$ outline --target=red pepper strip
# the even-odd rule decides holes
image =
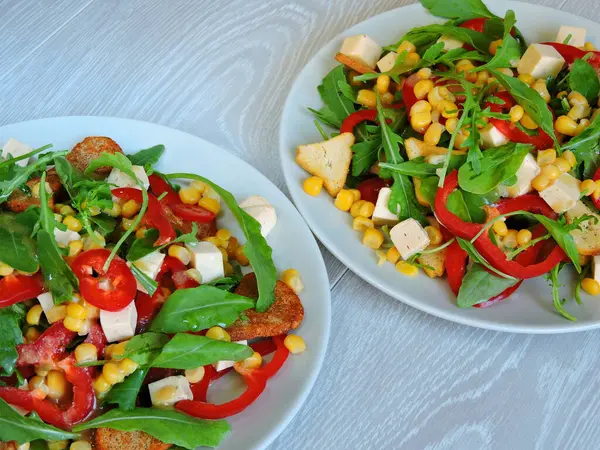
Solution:
[[[582,50],[574,46],[566,44],[553,42],[544,42],[543,45],[548,45],[554,47],[565,60],[567,64],[572,64],[575,60],[579,59],[583,59],[587,54],[591,54],[591,57],[587,60],[595,69],[600,69],[600,51],[592,51]]]
[[[457,297],[464,277],[466,273],[468,255],[466,251],[462,249],[457,241],[455,241],[447,247],[445,255],[445,263],[448,280],[451,289],[455,296]]]
[[[517,211],[525,210],[533,213],[540,214],[552,219],[556,219],[557,215],[543,199],[537,195],[527,194],[519,197],[508,199],[504,199],[497,203],[496,207],[500,214],[505,214]]]
[[[276,374],[285,362],[289,354],[289,352],[283,343],[285,336],[272,337],[277,349],[272,360],[261,368],[252,370],[245,371],[243,374],[247,387],[246,391],[238,398],[220,405],[211,404],[206,402],[185,400],[178,402],[175,406],[177,409],[194,417],[206,419],[220,419],[232,416],[241,412],[254,402],[264,390],[268,379]]]
[[[45,291],[42,275],[38,273],[32,276],[20,275],[10,275],[0,279],[0,308],[2,308],[27,300],[34,298],[41,294]]]
[[[251,343],[250,346],[254,351],[259,353],[263,357],[272,353],[277,350],[277,346],[271,338]]]
[[[193,395],[194,401],[207,402],[207,392],[211,382],[214,378],[216,371],[212,365],[204,366],[205,372],[204,376],[201,381],[197,383],[191,384],[191,388]]]
[[[176,238],[175,230],[167,218],[161,204],[154,195],[148,193],[148,208],[142,220],[143,225],[159,230],[159,237],[154,244],[156,246],[167,244]],[[141,190],[133,188],[118,188],[111,191],[113,195],[121,199],[132,200],[142,204],[142,194]]]
[[[420,77],[416,74],[412,74],[405,81],[402,87],[402,97],[406,110],[409,115],[412,107],[418,100],[414,92],[414,87],[416,83],[420,81]]]
[[[466,28],[482,33],[484,33],[485,29],[485,24],[490,19],[486,18],[475,18],[466,21],[459,25],[459,27]],[[516,29],[512,28],[510,33],[514,38],[515,34],[515,30]]]
[[[600,197],[596,197],[596,195],[592,195],[591,198],[596,208],[600,209]],[[600,180],[600,167],[595,173],[592,179],[595,181]]]
[[[156,197],[160,197],[161,195],[165,194],[160,201],[168,205],[176,204],[180,204],[181,202],[180,198],[177,192],[160,176],[156,174],[149,175],[150,188],[152,192]]]
[[[340,133],[353,133],[355,127],[359,124],[365,121],[370,121],[375,122],[377,117],[377,110],[371,110],[367,109],[357,111],[351,114],[344,120],[340,129]]]
[[[18,367],[30,365],[38,365],[44,363],[52,363],[60,359],[64,356],[67,347],[75,337],[76,333],[66,329],[62,321],[56,323],[51,326],[34,342],[30,344],[21,344],[17,346],[18,357],[17,364]]]

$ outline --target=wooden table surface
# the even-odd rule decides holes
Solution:
[[[254,165],[286,192],[277,154],[279,118],[286,95],[297,73],[320,47],[351,25],[412,0],[232,0],[228,1],[188,0],[2,0],[0,10],[0,125],[50,116],[81,115],[117,116],[155,122],[195,134],[227,149]],[[585,449],[600,448],[600,382],[597,332],[552,336],[513,335],[476,329],[438,319],[406,306],[369,286],[323,249],[331,282],[333,303],[332,332],[325,364],[313,391],[295,419],[270,448],[274,449]],[[599,17],[600,3],[595,0],[535,0],[539,3],[590,18]]]

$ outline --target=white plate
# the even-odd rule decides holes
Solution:
[[[600,301],[586,297],[583,306],[569,304],[566,308],[580,319],[573,324],[555,313],[547,282],[543,278],[526,282],[512,298],[486,309],[458,309],[445,279],[431,280],[423,274],[416,278],[406,278],[397,273],[391,263],[377,268],[373,251],[361,245],[358,233],[352,230],[350,215],[337,210],[325,190],[317,199],[306,195],[302,189],[302,182],[309,175],[295,163],[295,149],[299,145],[323,140],[313,123],[314,117],[306,108],[318,108],[323,104],[316,90],[324,75],[337,65],[334,57],[345,37],[364,33],[369,35],[382,45],[393,43],[412,28],[441,21],[431,16],[419,3],[386,12],[354,26],[337,37],[319,51],[298,76],[285,103],[280,130],[280,152],[285,178],[294,202],[316,235],[332,253],[358,275],[374,286],[401,301],[430,314],[467,325],[503,331],[537,333],[554,333],[580,331],[600,326]],[[552,41],[562,24],[588,28],[588,38],[598,43],[600,36],[600,26],[592,21],[550,8],[515,1],[497,2],[486,1],[496,14],[503,16],[508,8],[515,11],[519,27],[530,42]]]
[[[35,147],[53,142],[55,150],[70,149],[86,136],[94,135],[109,136],[119,143],[125,152],[129,153],[158,144],[165,144],[166,150],[158,167],[163,172],[188,172],[200,174],[209,178],[234,194],[239,201],[251,195],[257,194],[265,197],[276,207],[279,221],[267,240],[273,248],[273,258],[278,269],[296,268],[301,274],[306,287],[301,296],[305,311],[305,320],[297,332],[307,342],[307,351],[299,355],[291,355],[281,371],[269,382],[266,390],[256,402],[244,412],[230,419],[232,431],[218,450],[257,449],[265,448],[276,438],[297,412],[309,394],[321,367],[328,342],[330,327],[330,297],[328,277],[324,263],[314,237],[290,201],[265,177],[254,168],[221,148],[192,135],[162,126],[133,120],[99,117],[63,117],[31,121],[0,127],[0,144],[13,137]],[[223,401],[223,392],[234,390],[239,394],[244,390],[234,375],[230,375],[209,392],[209,399]],[[231,214],[225,214],[219,223],[233,230],[235,236],[243,236]]]

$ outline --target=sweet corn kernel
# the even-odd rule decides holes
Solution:
[[[382,232],[378,229],[374,228],[368,228],[364,231],[363,240],[363,245],[373,249],[376,249],[380,248],[384,241],[384,237]]]
[[[103,212],[108,215],[115,218],[120,216],[122,211],[121,207],[118,202],[113,202],[112,207],[110,208],[105,209]]]
[[[440,230],[436,227],[432,226],[426,226],[425,229],[429,237],[431,246],[432,245],[438,245],[442,242],[443,238],[443,237]]]
[[[69,441],[67,440],[61,440],[63,441],[59,441],[47,442],[48,450],[66,450],[69,445]]]
[[[376,95],[373,91],[366,89],[362,89],[358,91],[356,102],[367,108],[371,108],[371,109],[376,107]]]
[[[542,167],[541,172],[541,174],[545,176],[552,182],[556,180],[561,174],[561,172],[559,168],[555,165],[553,164],[549,164],[551,165],[546,165]]]
[[[395,246],[394,246],[387,250],[385,257],[386,257],[387,262],[388,261],[393,264],[395,264],[399,261],[400,257],[400,253],[399,252]]]
[[[484,70],[477,73],[477,78],[475,82],[476,85],[481,87],[487,85],[487,83],[490,77],[490,73],[486,70]]]
[[[567,150],[563,152],[562,157],[563,158],[568,162],[571,167],[575,166],[577,163],[577,161],[576,157],[572,151],[568,150]]]
[[[206,209],[207,209],[217,215],[220,211],[220,204],[218,200],[213,198],[205,197],[203,197],[198,203],[198,205]]]
[[[510,109],[509,113],[510,117],[510,121],[514,123],[518,122],[523,118],[524,114],[524,110],[522,106],[520,105],[515,105]]]
[[[458,106],[454,103],[448,100],[444,100],[438,104],[437,108],[441,113],[444,118],[458,118]]]
[[[412,53],[408,53],[405,59],[405,64],[409,66],[413,66],[417,64],[420,60],[421,58],[419,54],[414,52]]]
[[[37,304],[30,308],[26,316],[26,320],[29,325],[39,325],[40,319],[43,312],[43,309],[41,305]]]
[[[561,173],[565,173],[571,170],[571,164],[563,157],[558,157],[555,161],[554,165],[559,169]]]
[[[206,334],[206,337],[217,340],[230,342],[231,340],[230,336],[227,331],[222,328],[223,327],[216,326],[209,329]]]
[[[191,260],[191,256],[189,251],[184,247],[180,245],[171,245],[168,249],[168,255],[177,259],[187,266]]]
[[[535,79],[532,75],[528,74],[520,74],[518,77],[519,80],[526,84],[530,86],[536,81]],[[565,94],[566,96],[566,91]]]
[[[585,42],[583,49],[587,51],[595,51],[596,49],[596,48],[593,43],[589,42]]]
[[[408,53],[412,53],[416,52],[416,46],[410,42],[408,41],[402,41],[397,50],[397,53],[401,53],[405,51]]]
[[[491,55],[495,55],[497,51],[498,47],[499,47],[502,45],[503,41],[502,39],[497,39],[499,40],[492,41],[489,46],[488,50]]]
[[[514,74],[512,70],[508,68],[499,68],[501,69],[497,69],[497,71],[509,77],[514,77]]]
[[[192,268],[187,270],[186,269],[185,273],[187,276],[193,280],[195,280],[198,284],[202,284],[202,277],[201,272],[194,268]]]
[[[577,135],[581,134],[590,124],[591,123],[589,119],[581,119],[577,125],[576,134]]]
[[[520,124],[524,127],[531,130],[534,130],[538,128],[538,124],[526,113],[524,113],[524,114],[520,121]]]
[[[391,78],[387,75],[382,74],[377,77],[375,86],[380,95],[388,92],[389,89]]]
[[[121,213],[123,217],[127,218],[131,218],[136,215],[140,210],[142,205],[134,200],[129,200],[125,202],[121,208]]]
[[[592,109],[588,106],[584,106],[576,105],[571,108],[567,114],[567,118],[568,117],[576,121],[580,119],[585,118],[590,116]]]
[[[417,72],[417,76],[422,80],[426,80],[431,78],[433,74],[433,71],[429,68],[423,68],[418,71]]]
[[[181,188],[179,192],[179,196],[182,202],[186,204],[193,205],[197,204],[200,200],[202,196],[202,192],[197,189],[190,187]]]
[[[432,122],[432,116],[430,112],[421,112],[412,114],[410,118],[411,125],[415,131],[420,132],[425,132],[427,128]]]
[[[69,215],[63,219],[63,224],[66,225],[69,230],[77,232],[81,231],[82,227],[82,225],[80,221],[76,218],[72,216]],[[63,216],[65,215],[64,213]]]
[[[39,198],[40,196],[40,189],[41,183],[37,182],[39,183],[35,183],[31,189],[32,196],[35,198]],[[48,194],[52,194],[52,189],[49,183],[45,182],[46,193]]]
[[[579,92],[575,91],[570,92],[567,97],[569,102],[571,106],[589,106],[589,103],[587,99],[584,95]]]
[[[67,315],[70,317],[77,319],[85,319],[86,317],[86,311],[83,306],[77,303],[70,303],[67,307]]]
[[[105,350],[105,357],[108,359],[121,359],[124,354],[125,354],[128,341],[125,341],[120,343],[107,346]]]
[[[352,204],[350,211],[352,217],[357,217],[362,214],[360,214],[360,209],[362,206],[366,201],[362,200],[359,200]]]
[[[204,378],[205,374],[205,367],[201,366],[195,369],[189,369],[185,370],[185,376],[188,382],[192,384],[199,383]]]
[[[446,121],[446,129],[447,129],[449,133],[453,134],[456,130],[459,121],[458,118],[451,118]]]
[[[69,450],[92,450],[92,447],[90,443],[86,441],[82,440],[78,440],[78,441],[73,442],[70,446]]]
[[[31,327],[29,328],[28,328],[24,336],[27,343],[32,343],[36,341],[40,336],[41,335],[40,331],[36,328],[35,327]]]
[[[77,319],[70,316],[66,316],[68,317],[65,317],[63,323],[65,327],[66,328],[71,331],[79,333],[82,329],[84,322],[82,319]]]
[[[581,287],[582,287],[584,291],[590,295],[595,296],[600,294],[600,283],[594,279],[592,278],[584,278],[581,283]]]
[[[380,98],[383,105],[388,106],[392,104],[394,100],[394,94],[391,93],[391,92],[388,92],[381,94]]]
[[[79,239],[69,242],[68,246],[69,254],[70,257],[74,257],[80,254],[83,249],[83,241]]]
[[[134,361],[133,360],[128,358],[125,358],[119,361],[119,369],[123,372],[125,376],[131,375],[138,368],[138,364]]]
[[[561,99],[567,96],[568,94],[568,92],[566,91],[561,91],[557,94],[557,98],[560,99]]]
[[[54,214],[54,218],[56,222],[61,223],[62,223],[63,217],[62,215],[55,213]]]
[[[135,233],[135,237],[138,239],[142,239],[145,237],[148,230],[144,227],[140,227],[142,228],[138,228]]]
[[[65,319],[67,315],[67,308],[65,304],[61,305],[56,305],[51,308],[46,314],[48,322],[52,324],[61,320]]]
[[[580,185],[580,192],[585,195],[588,196],[594,193],[594,192],[597,188],[597,186],[594,180],[586,179]]]
[[[493,227],[493,231],[499,236],[502,237],[506,236],[506,235],[508,231],[505,221],[501,220],[496,220],[493,224],[492,229]]]
[[[433,123],[426,131],[423,139],[425,143],[435,146],[438,144],[445,129],[444,125],[437,123]]]
[[[177,389],[176,386],[171,385],[167,385],[155,392],[153,398],[155,406],[167,406],[173,403]]]
[[[517,236],[517,242],[518,246],[524,246],[528,244],[531,240],[532,238],[532,234],[530,230],[526,229],[522,229],[518,231]]]
[[[204,239],[203,240],[203,241],[210,242],[216,246],[219,247],[226,247],[228,243],[219,239],[215,236],[212,236]]]
[[[511,248],[516,248],[517,246],[517,238],[518,234],[517,230],[511,229],[510,229],[504,237],[503,239],[503,243],[506,247]]]
[[[418,100],[411,108],[411,115],[413,115],[417,113],[430,112],[432,111],[432,106],[428,101],[424,100]]]
[[[303,353],[306,349],[306,344],[303,338],[297,335],[289,334],[284,340],[284,346],[293,354]]]
[[[374,228],[374,224],[372,220],[368,218],[362,216],[358,216],[353,220],[353,224],[352,226],[355,231],[365,232],[368,228]]]
[[[398,261],[395,266],[397,271],[406,276],[413,277],[417,275],[418,275],[418,268],[415,266],[411,264],[404,261]]]
[[[96,231],[95,231],[93,236],[89,235],[85,235],[82,240],[83,244],[83,250],[87,251],[88,250],[104,248],[106,245],[105,237]]]
[[[66,392],[67,388],[67,381],[63,372],[55,370],[51,370],[48,374],[46,379],[46,383],[49,389],[48,396],[52,399],[57,400],[64,396]]]
[[[555,122],[555,127],[558,132],[570,136],[575,136],[577,128],[577,123],[570,117],[562,115],[558,117]]]
[[[532,181],[532,186],[535,190],[539,191],[543,191],[545,189],[549,186],[551,182],[550,181],[546,176],[540,174],[540,175],[536,176]]]
[[[241,373],[245,373],[249,370],[254,370],[260,368],[262,364],[262,357],[259,352],[254,352],[251,356],[247,358],[242,361],[238,362],[233,366],[235,370]]]
[[[288,269],[283,272],[281,276],[281,280],[297,294],[303,291],[304,286],[299,273],[296,269]]]
[[[551,96],[548,90],[546,83],[546,81],[542,79],[538,79],[533,85],[532,88],[538,92],[542,98],[547,103],[549,103],[551,99]]]
[[[224,262],[223,267],[224,265],[224,275],[227,276],[232,275],[234,271],[232,264],[228,262]]]
[[[107,381],[103,375],[101,375],[93,381],[93,386],[94,390],[98,396],[99,396],[105,393],[111,388],[112,384]]]
[[[249,261],[246,255],[245,256],[244,248],[243,246],[239,246],[235,251],[235,258],[239,264],[243,266],[247,266],[249,265]]]
[[[350,211],[351,207],[354,202],[354,196],[352,192],[343,188],[337,195],[334,203],[336,207],[342,211]]]
[[[351,206],[351,213],[353,217],[361,216],[366,218],[370,218],[374,212],[375,206],[372,202],[364,201],[365,200],[360,200]]]
[[[1,261],[0,262],[0,276],[6,276],[10,275],[14,272],[14,268],[5,263]]]
[[[99,318],[100,312],[99,308],[96,307],[84,301],[82,304],[84,307],[86,311],[86,315],[88,319],[94,320]]]
[[[216,237],[224,241],[228,241],[231,237],[231,232],[227,229],[226,229],[222,228],[224,229],[219,229],[216,233]]]
[[[544,150],[542,150],[538,151],[537,156],[537,161],[538,165],[543,166],[548,164],[552,164],[555,162],[556,158],[556,150],[552,148]]]
[[[119,366],[119,364],[111,361],[107,363],[103,366],[102,375],[106,381],[112,385],[123,382],[125,375]]]
[[[347,75],[347,80],[350,85],[355,87],[359,87],[363,86],[363,82],[361,81],[357,81],[353,78],[360,76],[360,73],[357,72],[353,70],[350,70]]]
[[[122,228],[126,231],[130,230],[133,226],[135,221],[135,219],[126,219],[124,218],[121,223]]]
[[[95,361],[98,359],[98,350],[96,346],[90,343],[83,343],[76,347],[74,352],[76,361],[80,363]]]
[[[426,98],[431,90],[433,89],[434,85],[433,81],[428,79],[424,79],[426,80],[421,80],[416,83],[414,87],[414,93],[417,99],[421,100]]]
[[[29,379],[28,385],[30,390],[34,390],[40,388],[40,386],[45,384],[45,378],[42,376],[36,375]]]

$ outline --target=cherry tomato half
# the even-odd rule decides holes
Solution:
[[[176,216],[183,220],[187,220],[195,222],[205,223],[209,223],[214,219],[216,215],[212,212],[207,209],[197,205],[177,204],[169,205]]]
[[[21,275],[15,275],[13,274],[0,279],[0,307],[6,307],[11,305],[17,303],[34,298],[45,291],[42,277],[40,273],[31,276]]]
[[[386,181],[380,178],[375,177],[366,180],[360,183],[357,187],[361,194],[361,199],[371,202],[375,204],[377,202],[377,198],[381,189],[389,184]]]

